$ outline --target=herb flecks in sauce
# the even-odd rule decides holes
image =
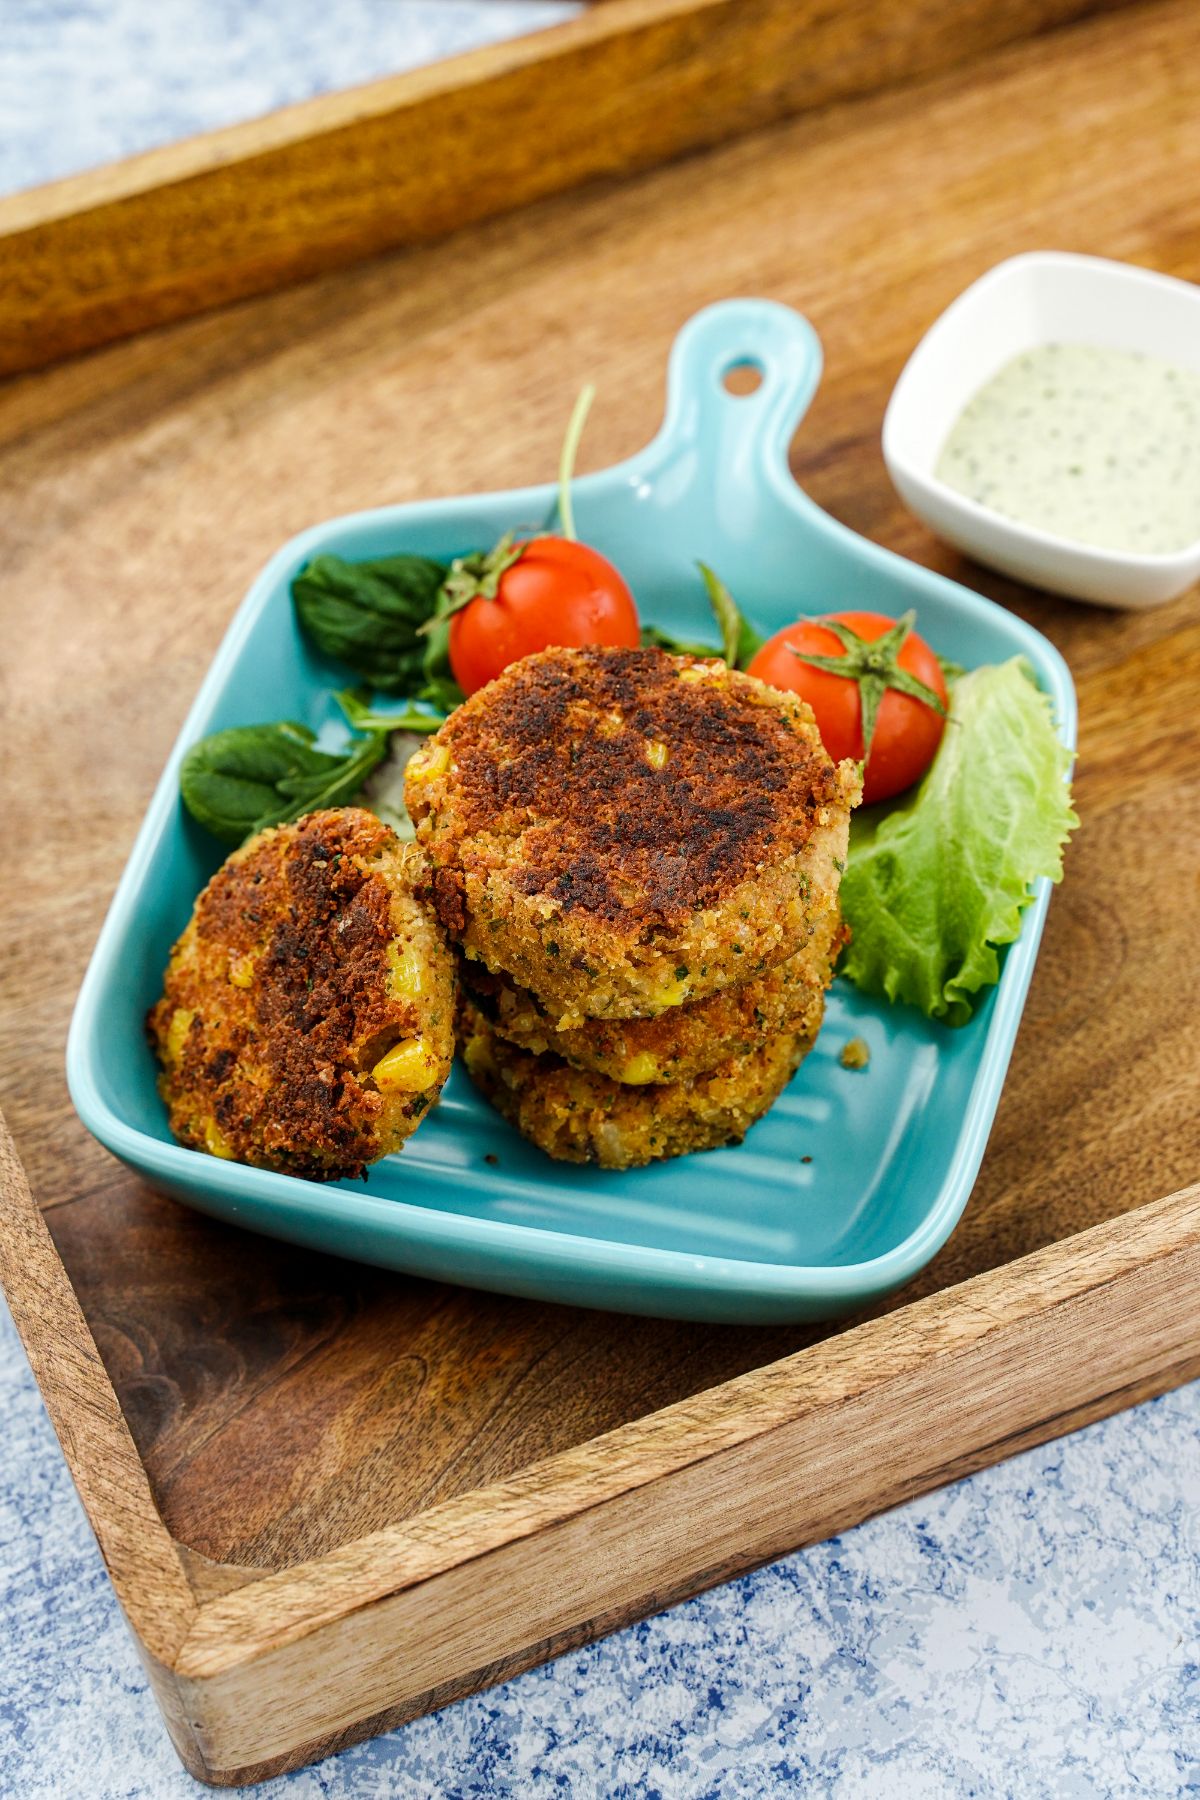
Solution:
[[[1179,551],[1200,539],[1200,373],[1141,353],[1077,344],[1049,343],[1017,356],[975,394],[950,432],[935,468],[939,479],[980,504],[1042,530],[1101,548],[1144,554]]]

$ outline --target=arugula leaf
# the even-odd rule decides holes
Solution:
[[[379,730],[352,742],[342,754],[315,749],[315,733],[292,720],[279,723],[236,727],[211,734],[189,748],[180,768],[180,792],[186,808],[199,823],[224,841],[236,844],[265,827],[285,823],[316,809],[341,805],[355,793],[387,752],[387,733]]]
[[[656,647],[677,655],[687,654],[707,658],[723,658],[729,667],[744,669],[765,641],[744,618],[726,587],[707,565],[698,563],[714,618],[722,637],[721,646],[679,638],[655,625],[642,625],[641,642],[644,647]]]
[[[453,711],[466,697],[463,691],[452,677],[435,676],[425,683],[417,698],[446,715]]]
[[[687,654],[707,658],[714,658],[720,656],[720,651],[712,645],[677,638],[656,626],[644,624],[641,629],[641,642],[643,647],[653,647],[662,649],[672,654],[682,655]]]
[[[1015,939],[1036,878],[1061,879],[1063,847],[1078,819],[1071,807],[1067,776],[1071,759],[1055,729],[1049,699],[1036,687],[1026,664],[1016,658],[960,675],[952,687],[950,717],[933,763],[916,790],[893,805],[873,808],[852,820],[849,860],[841,885],[842,908],[853,934],[841,970],[864,991],[917,1005],[927,1016],[958,1026],[971,1018],[978,992],[1000,978],[999,948]]]
[[[292,596],[298,617],[306,633],[323,653],[345,663],[381,690],[417,694],[439,669],[438,660],[446,646],[428,643],[419,631],[436,613],[447,570],[442,564],[422,556],[404,554],[356,563],[329,554],[316,557],[292,581]]]
[[[385,714],[377,713],[373,710],[364,692],[341,690],[334,695],[352,729],[363,732],[424,734],[434,731],[446,722],[446,714],[426,706],[410,705],[397,712]]]
[[[701,562],[697,564],[704,581],[710,605],[722,636],[722,654],[729,668],[744,669],[765,641],[744,618],[727,588],[708,565]]]

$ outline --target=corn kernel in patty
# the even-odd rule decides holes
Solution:
[[[400,1092],[423,1093],[439,1078],[439,1059],[435,1050],[421,1036],[396,1044],[373,1067],[371,1073],[377,1087],[384,1093]]]

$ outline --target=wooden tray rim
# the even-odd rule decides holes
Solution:
[[[157,1698],[186,1765],[206,1780],[253,1780],[426,1710],[857,1520],[1200,1373],[1200,1183],[1179,1190],[731,1380],[307,1562],[272,1573],[212,1564],[246,1585],[227,1593],[168,1531],[92,1335],[0,1120],[0,1278],[114,1585],[148,1663]],[[520,1637],[521,1648],[485,1660],[459,1621],[458,1664],[474,1674],[415,1685],[397,1702],[403,1656],[422,1653],[412,1627],[460,1574],[459,1592],[513,1568],[517,1552],[539,1553],[543,1580],[566,1566],[560,1550],[619,1509],[636,1524],[638,1503],[658,1507],[642,1545],[645,1582],[614,1602],[593,1601],[583,1622]],[[772,1441],[792,1447],[830,1438],[832,1420],[862,1448],[854,1461],[874,1461],[870,1480],[813,1476],[813,1491],[768,1520],[758,1491],[745,1491],[739,1516],[721,1470],[763,1467]],[[346,1726],[334,1734],[310,1704],[283,1722],[287,1686],[300,1648],[331,1644],[338,1659],[336,1705]],[[708,1537],[670,1572],[662,1535],[709,1519]],[[361,1625],[380,1620],[391,1671],[374,1661],[359,1681]],[[960,1415],[948,1425],[929,1403],[940,1381],[946,1410]],[[234,1707],[249,1715],[242,1733],[228,1723]],[[881,1479],[879,1444],[897,1459]],[[681,1490],[694,1496],[689,1516],[674,1503]],[[221,1720],[208,1710],[210,1691],[226,1710]],[[876,1421],[874,1438],[857,1433],[863,1418]],[[250,1717],[264,1695],[265,1725]]]
[[[713,1457],[798,1419],[835,1410],[867,1389],[887,1388],[932,1359],[963,1353],[992,1334],[1034,1328],[1086,1294],[1118,1286],[1164,1258],[1187,1257],[1200,1275],[1200,1182],[875,1318],[558,1454],[291,1568],[257,1575],[229,1594],[198,1602],[152,1496],[147,1476],[87,1323],[0,1117],[0,1275],[42,1394],[124,1610],[139,1639],[155,1660],[192,1679],[225,1673],[365,1607]]]
[[[962,0],[935,18],[924,0],[866,0],[850,11],[807,0],[595,0],[579,15],[410,70],[296,102],[270,112],[0,198],[0,241],[14,276],[0,287],[0,375],[20,372],[398,247],[419,245],[595,179],[624,177],[803,112],[962,66],[1015,41],[1136,0]],[[555,96],[573,86],[588,91],[587,108],[559,108]]]

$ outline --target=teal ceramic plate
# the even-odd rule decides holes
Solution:
[[[231,625],[165,770],[100,937],[77,1004],[68,1047],[68,1080],[79,1116],[100,1141],[155,1186],[216,1217],[318,1250],[435,1278],[555,1301],[692,1319],[755,1322],[812,1319],[855,1308],[907,1281],[938,1251],[964,1210],[992,1123],[1043,928],[1050,888],[1039,886],[996,988],[967,1027],[953,1032],[834,984],[822,1037],[783,1097],[741,1146],[620,1174],[554,1164],[508,1129],[456,1070],[442,1103],[402,1154],[371,1169],[368,1182],[324,1186],[203,1156],[171,1141],[142,1028],[173,941],[221,853],[184,813],[177,798],[177,765],[187,745],[213,728],[289,716],[332,728],[337,712],[327,693],[346,679],[298,636],[289,597],[291,576],[318,551],[359,559],[404,549],[448,557],[553,516],[551,487],[375,510],[320,525],[283,547],[259,577]],[[695,559],[712,563],[759,625],[772,631],[800,613],[850,605],[896,614],[915,605],[921,631],[940,653],[967,666],[1024,654],[1053,701],[1065,742],[1073,744],[1074,694],[1064,661],[1036,631],[984,598],[869,543],[825,516],[791,480],[787,445],[820,379],[820,344],[806,320],[774,303],[745,299],[710,307],[688,323],[672,350],[666,420],[654,442],[629,461],[576,484],[579,532],[622,567],[646,618],[692,633],[708,619]],[[749,363],[762,374],[757,391],[737,398],[722,385],[730,367]],[[840,1067],[839,1050],[855,1034],[869,1043],[870,1069],[854,1074]]]

